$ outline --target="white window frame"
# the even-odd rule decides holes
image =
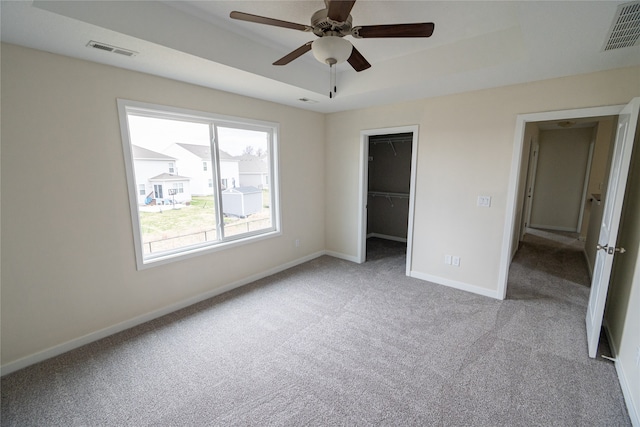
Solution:
[[[199,111],[122,99],[118,99],[117,102],[120,124],[129,197],[129,202],[133,228],[133,237],[137,268],[139,270],[213,252],[282,235],[281,228],[278,176],[278,145],[279,127],[278,123],[221,115]],[[203,243],[160,253],[143,255],[142,237],[138,207],[138,190],[135,178],[132,149],[127,117],[129,113],[156,118],[175,119],[212,125],[210,127],[214,137],[216,126],[228,127],[269,132],[271,136],[269,143],[269,168],[272,176],[271,180],[273,184],[270,189],[271,207],[271,227],[237,236],[224,237],[224,233],[219,233],[218,240]],[[219,175],[220,168],[217,142],[213,136],[211,144],[212,156],[215,162],[210,169],[212,175],[213,183],[220,182]],[[222,207],[221,184],[213,186],[217,206]],[[223,220],[222,210],[218,209],[218,229]]]
[[[169,172],[170,174],[174,174],[175,173],[175,169],[174,162],[169,162]]]

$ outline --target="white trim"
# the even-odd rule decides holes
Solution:
[[[378,238],[392,241],[403,242],[407,243],[407,238],[400,237],[383,234],[375,233],[371,233],[367,234],[367,239],[370,238]]]
[[[358,252],[356,258],[358,263],[363,263],[366,259],[367,217],[368,168],[369,136],[404,133],[412,132],[412,149],[409,198],[407,237],[406,264],[406,275],[410,276],[412,263],[413,229],[414,225],[415,205],[415,192],[417,172],[417,158],[419,125],[409,125],[407,126],[362,130],[360,133],[360,142],[359,189],[358,246]]]
[[[525,184],[523,201],[524,205],[523,212],[523,217],[520,224],[521,230],[519,236],[519,240],[522,240],[531,221],[531,216],[533,201],[533,196],[535,189],[538,161],[540,148],[538,139],[539,135],[535,138],[532,135],[531,140],[529,154],[528,153],[529,159],[527,163],[527,175],[525,179]],[[515,247],[512,255],[512,259],[515,254],[517,247]],[[523,141],[523,149],[524,147],[524,139]]]
[[[552,120],[562,120],[587,117],[612,116],[618,115],[626,105],[597,107],[557,111],[522,114],[518,115],[515,128],[511,169],[507,193],[505,216],[499,272],[497,293],[503,300],[506,296],[508,275],[510,263],[514,233],[519,233],[519,224],[516,230],[515,225],[519,183],[519,179],[524,141],[524,135],[525,127],[528,122],[536,122]]]
[[[575,227],[567,227],[551,225],[537,224],[531,224],[526,228],[536,229],[549,230],[558,231],[562,231],[574,233],[578,233],[577,232]]]
[[[361,264],[365,261],[363,260],[361,261],[358,257],[338,252],[332,251],[324,251],[324,254],[336,258],[356,263]]]
[[[419,126],[416,125],[411,127],[412,129],[412,153],[410,177],[409,214],[408,219],[407,238],[406,261],[406,275],[410,277],[412,265],[413,239],[413,235],[415,211],[415,192],[417,176],[418,154],[418,138]]]
[[[368,188],[368,156],[369,152],[368,135],[364,131],[360,131],[360,149],[359,180],[358,187],[360,194],[359,193],[358,216],[358,249],[355,262],[362,263],[366,261],[366,247],[367,225],[367,210]]]
[[[633,400],[629,384],[630,384],[625,373],[624,368],[617,357],[618,351],[613,340],[612,341],[610,330],[606,319],[603,320],[603,327],[612,353],[611,355],[614,360],[614,364],[621,388],[627,409],[633,427],[640,427],[640,411],[637,409]]]
[[[411,277],[456,289],[500,300],[500,294],[495,290],[485,288],[470,284],[449,279],[425,273],[415,271],[411,271],[410,276]]]
[[[623,394],[624,399],[631,422],[633,427],[640,427],[640,411],[635,406],[632,396],[628,380],[623,367],[617,358],[615,364],[616,371]]]
[[[192,305],[261,279],[288,269],[325,255],[326,251],[320,251],[275,267],[265,271],[239,280],[196,296],[187,299],[158,310],[150,312],[88,334],[24,357],[1,366],[0,375],[3,376],[37,363],[51,358],[117,333],[131,328]]]

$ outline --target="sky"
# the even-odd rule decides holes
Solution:
[[[209,145],[209,125],[206,124],[128,115],[130,135],[132,144],[157,152],[161,152],[175,142],[201,145]],[[247,146],[251,146],[256,150],[261,149],[263,153],[267,151],[267,134],[263,132],[240,129],[218,127],[219,148],[233,156],[241,155]]]

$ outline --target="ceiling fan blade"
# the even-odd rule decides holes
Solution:
[[[368,26],[354,27],[352,30],[353,37],[358,38],[390,38],[413,37],[429,37],[433,34],[435,25],[432,23],[411,23],[409,24],[372,25]]]
[[[354,5],[356,0],[327,0],[327,7],[328,11],[327,16],[331,19],[338,22],[343,22],[347,20]]]
[[[300,24],[276,19],[245,13],[244,12],[232,11],[230,14],[230,18],[245,21],[268,25],[292,29],[302,31],[310,31],[313,29],[309,26]]]
[[[348,61],[351,66],[358,72],[362,71],[371,67],[371,65],[358,50],[354,46],[351,54],[347,61]]]
[[[311,50],[312,41],[306,43],[300,47],[273,63],[273,65],[285,65],[291,62]]]

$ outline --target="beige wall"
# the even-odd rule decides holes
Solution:
[[[589,160],[590,145],[594,138],[594,128],[578,128],[574,129],[543,130],[539,134],[539,150],[530,222],[530,227],[569,231],[578,231],[586,175]]]
[[[621,104],[640,94],[639,68],[621,69],[410,102],[327,115],[326,132],[326,190],[328,195],[326,209],[326,249],[352,257],[357,256],[358,240],[358,202],[359,132],[363,130],[416,124],[420,126],[419,135],[412,265],[413,271],[422,277],[428,277],[443,283],[463,283],[473,289],[495,293],[498,288],[499,265],[505,217],[507,190],[509,180],[516,118],[517,114]],[[461,256],[461,267],[445,265],[443,260],[444,253]],[[475,206],[478,194],[492,196],[492,206],[488,209]]]
[[[2,147],[2,207],[1,324],[3,365],[142,315],[211,292],[230,284],[324,250],[324,115],[116,68],[3,44],[1,69]],[[132,229],[116,101],[119,97],[134,100],[280,123],[280,159],[282,236],[136,272]],[[300,239],[300,247],[294,248],[294,239]]]

